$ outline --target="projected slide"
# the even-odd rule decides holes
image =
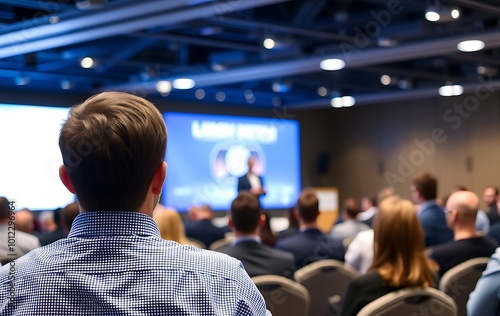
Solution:
[[[67,116],[69,109],[65,108],[0,104],[0,146],[1,150],[0,161],[0,195],[16,201],[16,209],[27,207],[34,210],[49,210],[65,206],[73,201],[74,197],[62,184],[59,179],[58,168],[62,164],[62,160],[58,145],[58,138],[61,125]]]
[[[162,197],[162,203],[182,211],[188,210],[190,206],[205,203],[210,204],[215,210],[227,210],[237,193],[237,179],[248,172],[247,161],[250,156],[255,157],[254,172],[262,176],[267,194],[260,199],[264,208],[275,209],[290,207],[295,203],[300,191],[299,129],[297,121],[272,118],[257,118],[229,116],[175,113],[165,113],[164,116],[168,131],[168,139],[166,159],[168,166],[167,176]]]

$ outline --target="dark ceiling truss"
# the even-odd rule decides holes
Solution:
[[[43,1],[33,0],[0,0],[0,77],[4,79],[1,86],[15,85],[17,76],[28,76],[32,79],[26,88],[59,90],[61,79],[82,83],[73,87],[87,93],[111,89],[129,91],[140,89],[142,93],[155,95],[157,81],[188,77],[196,80],[195,90],[173,91],[167,98],[199,102],[211,102],[216,91],[225,91],[227,104],[273,107],[274,98],[280,98],[280,104],[300,108],[328,106],[332,93],[348,93],[355,96],[358,104],[375,102],[382,97],[394,96],[394,100],[417,95],[426,96],[436,92],[440,85],[450,82],[470,85],[477,81],[477,66],[500,67],[498,55],[500,44],[500,5],[495,1],[441,0],[442,5],[453,5],[462,8],[460,20],[447,23],[432,23],[424,19],[427,1],[401,1],[401,8],[396,14],[384,15],[389,10],[387,1],[379,0],[224,0],[220,1],[200,0],[109,0],[103,8],[92,10],[77,10],[76,0]],[[458,41],[481,38],[487,45],[484,51],[476,53],[459,53],[456,48]],[[346,68],[337,72],[328,72],[320,69],[319,64],[324,58],[339,58],[346,61]],[[404,88],[399,85],[382,86],[380,79],[383,74],[412,83]],[[81,59],[87,56],[94,58],[97,66],[86,70],[80,66]],[[261,45],[266,36],[276,39],[276,49],[267,50]],[[194,91],[199,88],[206,89],[207,99],[195,100]],[[251,88],[256,97],[252,104],[245,99],[244,92]],[[286,91],[277,92],[272,89],[274,83],[286,85]],[[327,89],[327,95],[321,97],[317,92],[320,87]],[[384,26],[383,17],[390,18]],[[494,68],[490,73],[499,73]]]

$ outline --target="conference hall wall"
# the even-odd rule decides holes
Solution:
[[[343,109],[328,109],[300,112],[296,112],[301,128],[301,144],[303,177],[302,182],[304,186],[335,186],[339,188],[340,201],[349,196],[359,197],[368,192],[375,192],[388,185],[393,185],[402,197],[411,198],[410,191],[411,177],[417,173],[427,171],[439,177],[439,196],[449,192],[455,184],[462,184],[481,195],[485,185],[500,185],[500,95],[496,93],[482,100],[474,95],[451,98],[441,98],[359,106]]]

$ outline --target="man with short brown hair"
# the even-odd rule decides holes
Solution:
[[[419,205],[418,217],[424,231],[425,237],[425,248],[453,240],[453,233],[447,226],[445,216],[442,208],[438,206],[436,201],[437,197],[437,179],[428,173],[423,173],[413,177],[411,189],[413,199],[415,204]]]
[[[197,249],[162,239],[152,216],[159,199],[166,174],[167,165],[164,161],[167,137],[166,128],[160,112],[149,102],[142,98],[125,93],[105,92],[94,96],[72,109],[61,130],[59,143],[64,162],[59,171],[63,184],[78,197],[81,214],[74,220],[68,237],[31,252],[15,262],[15,283],[9,277],[9,267],[0,269],[0,315],[203,315],[266,315],[265,302],[239,261],[222,254]]]
[[[295,260],[295,268],[297,269],[316,261],[324,259],[334,259],[344,261],[344,248],[341,242],[333,239],[323,233],[318,229],[317,220],[319,213],[319,202],[316,195],[313,190],[303,190],[297,202],[295,215],[299,221],[300,233],[280,241],[279,240],[276,246],[277,249],[288,251],[294,254]]]

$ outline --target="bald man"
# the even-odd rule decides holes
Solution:
[[[34,229],[34,217],[30,210],[26,209],[22,209],[16,213],[15,220],[15,225],[17,230],[30,234],[32,234],[32,233]]]
[[[454,240],[434,247],[430,256],[433,259],[439,264],[440,268],[439,274],[441,276],[447,271],[457,265],[470,259],[480,257],[490,257],[495,251],[498,245],[496,241],[487,237],[479,236],[476,230],[475,223],[479,205],[479,198],[475,193],[468,191],[457,191],[450,196],[446,204],[445,213],[447,226],[454,232]]]

